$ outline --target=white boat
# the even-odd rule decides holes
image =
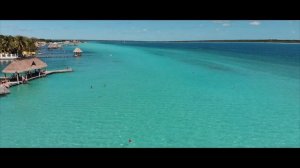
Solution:
[[[52,43],[49,43],[48,48],[49,49],[57,49],[62,47],[62,45],[56,42]]]
[[[10,60],[18,58],[18,55],[16,54],[0,53],[0,60]]]

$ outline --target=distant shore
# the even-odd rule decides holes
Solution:
[[[272,43],[300,43],[300,40],[204,40],[202,41],[198,41],[201,42],[257,42]]]
[[[94,41],[111,42],[125,42],[123,43],[130,42],[147,42],[151,43],[158,42],[177,42],[184,43],[201,42],[254,42],[271,43],[287,43],[296,44],[300,44],[300,40],[284,40],[270,39],[267,39],[263,40],[190,40],[172,41],[147,41],[129,40],[81,40],[84,41]]]

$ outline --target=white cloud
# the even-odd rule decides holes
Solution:
[[[261,24],[261,22],[259,21],[252,21],[248,24],[252,25],[257,26]]]

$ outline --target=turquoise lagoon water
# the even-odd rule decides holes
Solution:
[[[94,41],[79,45],[84,52],[83,57],[77,58],[72,57],[72,51],[76,46],[70,46],[56,52],[41,51],[45,54],[52,55],[62,54],[71,57],[63,58],[42,58],[48,65],[48,69],[61,69],[69,66],[74,69],[74,73],[56,74],[32,81],[28,84],[12,87],[9,95],[0,97],[0,147],[124,147],[128,148],[135,147],[300,147],[300,44],[244,43],[107,43]],[[1,70],[8,64],[1,62]]]

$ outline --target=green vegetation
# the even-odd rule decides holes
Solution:
[[[37,50],[37,45],[36,47],[35,42],[40,41],[40,39],[34,38],[30,38],[22,36],[8,36],[0,35],[0,52],[16,54],[21,55],[23,51],[27,51],[34,52]]]

